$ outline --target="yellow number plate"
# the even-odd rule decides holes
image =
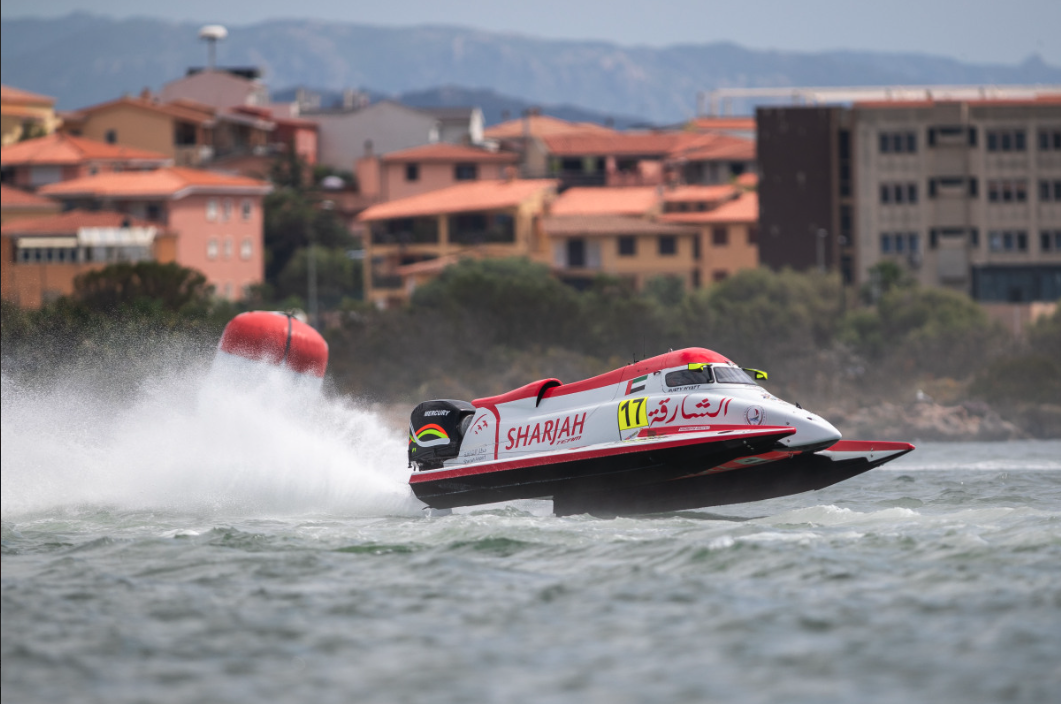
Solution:
[[[618,406],[618,422],[620,431],[648,426],[647,411],[647,398],[634,398],[622,401]]]

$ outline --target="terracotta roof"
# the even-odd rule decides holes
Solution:
[[[542,218],[542,229],[550,235],[567,236],[592,235],[649,235],[672,234],[681,235],[698,233],[697,228],[686,225],[655,221],[644,218],[619,215],[582,215],[554,216]]]
[[[577,187],[568,189],[553,202],[550,208],[550,214],[555,216],[568,215],[643,215],[655,207],[660,202],[660,196],[655,186],[647,187]]]
[[[729,200],[737,196],[737,189],[731,185],[725,184],[723,185],[688,185],[669,188],[664,191],[663,198],[665,202],[709,202]]]
[[[461,161],[465,162],[514,163],[518,160],[518,155],[510,152],[497,152],[468,146],[444,143],[434,143],[388,153],[381,159],[386,162],[452,162]]]
[[[526,118],[519,118],[511,120],[484,129],[484,136],[489,139],[505,139],[522,138],[525,133],[525,127],[529,127],[530,134],[535,137],[543,137],[549,135],[580,133],[615,133],[612,129],[594,123],[580,122],[573,122],[545,115],[536,115]]]
[[[696,133],[672,132],[622,132],[565,134],[545,136],[542,139],[550,153],[557,156],[623,156],[662,156],[700,137]]]
[[[363,212],[358,219],[364,221],[425,216],[461,212],[483,211],[514,207],[538,193],[556,188],[556,180],[536,179],[518,180],[495,180],[468,182],[433,191],[372,206]]]
[[[264,194],[272,190],[269,183],[255,179],[184,167],[170,167],[148,171],[129,171],[101,174],[48,185],[39,189],[39,193],[59,198],[80,196],[95,197],[128,197],[132,198],[155,197],[179,198],[192,192],[207,193],[233,193]]]
[[[45,210],[50,209],[59,209],[60,204],[53,200],[15,188],[0,183],[0,207],[4,208],[33,209]]]
[[[17,219],[6,224],[1,228],[4,235],[22,235],[51,236],[76,234],[81,227],[158,227],[157,224],[119,212],[105,211],[72,210],[50,217]]]
[[[704,212],[681,212],[664,214],[660,219],[665,222],[694,224],[707,223],[754,223],[758,221],[759,215],[758,195],[753,192],[744,192],[740,198],[732,200],[712,210]]]
[[[735,182],[739,187],[747,189],[753,189],[757,188],[759,182],[759,178],[757,174],[752,172],[745,172],[736,178]]]
[[[730,160],[752,161],[756,158],[755,141],[717,132],[710,132],[705,134],[698,135],[682,144],[678,145],[668,153],[668,158],[692,161]]]
[[[193,101],[181,100],[168,103],[161,103],[151,99],[125,97],[80,109],[76,112],[85,115],[104,111],[121,106],[128,106],[163,114],[179,120],[201,124],[211,124],[214,120],[214,108]]]
[[[160,153],[96,141],[63,133],[54,133],[46,136],[21,142],[4,147],[0,152],[0,159],[4,166],[41,164],[59,165],[70,164],[79,164],[94,160],[113,161],[143,161],[156,162],[161,164],[172,160]]]
[[[704,117],[695,118],[688,123],[690,128],[700,131],[730,131],[753,132],[756,130],[756,122],[754,116],[732,117],[713,117],[708,116]]]
[[[11,86],[0,84],[0,102],[7,104],[15,104],[51,106],[55,104],[56,99],[49,96],[34,93]]]

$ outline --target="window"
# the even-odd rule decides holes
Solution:
[[[728,231],[726,227],[712,227],[712,244],[715,246],[728,246]]]
[[[987,133],[987,150],[990,152],[1007,152],[1014,151],[1021,152],[1026,151],[1026,132],[1022,129],[1004,129],[1002,130],[989,130]]]
[[[1052,251],[1061,251],[1061,229],[1054,231],[1044,231],[1040,232],[1040,250],[1045,252]]]
[[[231,219],[233,211],[233,202],[231,198],[226,198],[223,203],[222,217],[223,221],[228,221]]]
[[[904,196],[905,195],[903,186],[898,184],[893,185],[894,193],[894,199],[895,203],[903,203],[905,199]]]
[[[1039,151],[1061,151],[1061,129],[1048,130],[1040,130],[1039,135]]]
[[[712,367],[715,379],[719,383],[723,383],[746,384],[755,385],[755,381],[743,370],[734,366],[716,365]]]
[[[708,383],[713,383],[713,377],[709,365],[698,369],[685,369],[669,372],[665,375],[665,384],[670,388],[683,386],[698,385]]]
[[[890,153],[898,154],[905,153],[916,153],[917,149],[917,140],[916,133],[911,131],[898,131],[896,132],[882,132],[879,136],[879,149],[881,154]]]
[[[147,204],[145,211],[145,216],[147,220],[154,222],[160,221],[162,216],[162,208],[161,204],[152,202]]]
[[[918,200],[918,191],[916,183],[907,184],[907,202],[912,204],[916,204]]]
[[[1027,182],[1023,179],[995,179],[988,182],[988,200],[992,203],[1008,203],[1013,202],[1022,203],[1027,201]],[[1042,184],[1040,184],[1040,197],[1042,194]]]
[[[209,260],[216,260],[218,255],[218,242],[216,238],[211,238],[207,243],[207,249],[206,253]]]
[[[585,240],[578,238],[572,238],[567,241],[567,265],[571,268],[583,268],[586,262],[585,251]]]
[[[439,242],[438,219],[434,217],[426,218],[395,218],[374,223],[371,229],[372,243],[377,245],[423,243],[435,243]],[[453,237],[452,223],[449,237]]]
[[[880,189],[880,200],[881,204],[889,204],[891,201],[891,190],[890,185],[886,184],[881,184]]]
[[[512,215],[505,213],[463,213],[448,217],[450,242],[461,244],[506,243],[515,242],[515,221]]]
[[[757,244],[758,240],[758,231],[757,227],[753,225],[749,225],[747,229],[747,244],[752,245]],[[843,205],[842,207],[842,214],[843,212]],[[848,213],[850,212],[848,209]]]
[[[109,144],[117,144],[117,134],[116,130],[112,129],[108,129],[105,133],[105,142]]]
[[[916,183],[882,183],[880,186],[880,200],[881,204],[904,204],[902,203],[916,204],[918,200],[918,189]]]
[[[454,179],[458,181],[475,180],[478,178],[478,172],[477,165],[473,163],[459,163],[454,166]]]
[[[233,241],[231,237],[226,237],[223,244],[223,255],[225,260],[231,259],[233,252]]]
[[[920,239],[918,233],[908,233],[908,249],[911,254],[918,253],[920,250]]]
[[[880,250],[882,254],[890,254],[892,250],[892,239],[890,233],[882,233],[880,237]]]
[[[671,235],[660,235],[658,242],[658,253],[662,256],[669,256],[677,254],[677,241],[675,236]]]
[[[1061,180],[1049,181],[1043,180],[1039,182],[1039,200],[1042,202],[1061,202]]]
[[[715,283],[720,282],[729,277],[729,271],[720,269],[712,271],[712,278]]]
[[[618,252],[619,256],[636,256],[637,240],[635,236],[620,236],[618,239]]]
[[[405,167],[405,180],[409,182],[414,182],[419,180],[420,175],[419,164],[417,163],[408,163]]]
[[[1026,231],[991,231],[988,236],[989,249],[993,252],[1012,252],[1014,251],[1023,252],[1027,251],[1028,241]]]
[[[242,260],[247,260],[251,259],[253,251],[253,245],[251,239],[247,238],[242,241],[240,248],[240,256]]]
[[[209,221],[216,221],[218,216],[218,208],[219,204],[217,199],[212,198],[207,200],[206,205],[206,219]]]
[[[241,203],[241,215],[243,220],[248,220],[251,218],[253,205],[251,199],[243,199]]]
[[[701,240],[699,236],[697,236],[692,238],[693,248],[693,259],[698,261],[701,257]]]

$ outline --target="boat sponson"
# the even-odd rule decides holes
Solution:
[[[564,492],[579,494],[598,494],[610,489],[634,491],[647,484],[654,484],[711,468],[739,458],[767,451],[781,438],[792,434],[793,428],[755,428],[755,434],[743,434],[700,442],[627,445],[610,452],[589,450],[559,453],[537,460],[519,460],[492,463],[498,469],[489,471],[468,471],[476,468],[457,468],[414,474],[409,482],[417,498],[435,508],[451,508],[521,499],[548,498]]]
[[[677,479],[639,487],[633,492],[618,487],[597,491],[565,491],[554,494],[554,513],[560,516],[586,513],[601,517],[608,517],[666,512],[757,501],[791,495],[824,488],[871,470],[912,450],[913,446],[871,459],[860,457],[838,459],[822,454],[806,453],[767,464],[751,466],[737,470]]]

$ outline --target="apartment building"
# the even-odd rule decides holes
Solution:
[[[0,183],[0,224],[5,224],[9,221],[19,219],[48,217],[55,214],[61,209],[61,205],[57,201],[43,197]]]
[[[34,135],[42,136],[54,132],[62,122],[54,110],[55,98],[34,93],[6,85],[0,85],[0,143],[5,146]]]
[[[462,145],[440,142],[391,152],[381,156],[373,154],[358,160],[356,169],[360,188],[363,195],[383,201],[400,199],[470,181],[502,179],[506,177],[506,170],[514,168],[519,160],[518,154]]]
[[[923,285],[947,287],[970,294],[979,301],[1020,303],[1061,299],[1061,89],[1040,94],[956,100],[935,99],[865,101],[846,106],[760,108],[757,112],[761,207],[761,258],[768,266],[841,270],[847,282],[861,285],[870,281],[872,268],[887,260],[898,264]]]
[[[37,192],[62,202],[66,208],[93,211],[113,211],[134,217],[173,233],[175,237],[174,262],[202,271],[219,295],[231,299],[241,299],[248,287],[262,282],[264,274],[262,199],[272,189],[268,183],[245,177],[172,166],[151,171],[106,173],[44,186]]]
[[[521,256],[541,260],[548,256],[536,226],[536,221],[556,192],[556,182],[552,180],[529,180],[505,179],[468,182],[376,205],[365,210],[357,219],[370,230],[364,241],[365,283],[365,299],[381,307],[389,307],[406,302],[425,272],[411,265],[422,264],[437,273],[436,269],[464,257],[502,257]]]

